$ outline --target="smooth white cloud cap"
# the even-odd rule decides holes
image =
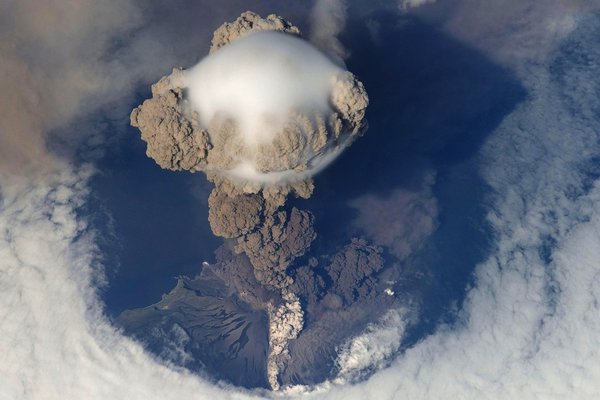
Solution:
[[[197,65],[189,71],[188,78],[189,99],[192,107],[199,115],[202,123],[207,126],[214,117],[224,116],[232,118],[238,123],[238,129],[248,144],[255,144],[262,141],[268,141],[274,132],[273,128],[279,126],[290,111],[320,111],[324,113],[330,110],[329,100],[334,76],[342,70],[326,56],[309,43],[292,35],[276,32],[256,32],[227,45],[206,57]]]

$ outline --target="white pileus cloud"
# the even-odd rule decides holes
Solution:
[[[253,33],[214,51],[185,74],[185,83],[189,96],[189,108],[198,113],[201,125],[215,136],[226,135],[215,131],[215,126],[221,126],[229,120],[235,124],[235,132],[242,137],[243,143],[230,150],[224,150],[228,157],[234,159],[235,166],[227,170],[225,175],[246,181],[265,183],[295,181],[308,178],[323,169],[339,155],[351,140],[341,139],[336,145],[333,133],[324,139],[329,143],[322,149],[302,148],[298,163],[305,163],[304,167],[291,170],[274,166],[265,171],[258,168],[265,149],[276,142],[281,159],[299,151],[302,142],[316,142],[336,110],[332,103],[338,81],[344,73],[343,69],[309,43],[293,35],[267,31]],[[292,133],[292,139],[277,138],[284,130]],[[221,169],[213,165],[208,165],[210,171]],[[298,118],[302,123],[290,121]]]
[[[272,140],[276,130],[281,128],[287,115],[293,111],[327,114],[332,111],[329,103],[335,75],[343,71],[307,42],[294,36],[273,32],[256,32],[244,38],[239,39],[209,55],[186,74],[191,108],[197,111],[202,122],[207,126],[213,118],[232,118],[238,123],[238,127],[249,146]]]

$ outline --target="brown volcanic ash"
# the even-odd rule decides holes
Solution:
[[[220,87],[208,89],[218,78],[212,77],[197,85],[198,67],[188,71],[176,69],[152,86],[152,97],[131,112],[131,124],[140,129],[142,138],[147,144],[147,154],[163,168],[172,170],[203,171],[215,186],[209,197],[209,222],[214,235],[236,241],[235,252],[248,256],[258,282],[281,292],[282,303],[269,303],[269,351],[267,373],[270,385],[275,389],[279,388],[280,374],[290,360],[289,341],[298,337],[303,327],[304,314],[298,296],[290,290],[294,280],[285,272],[297,258],[305,254],[316,236],[312,213],[295,208],[285,209],[288,194],[304,198],[310,197],[313,190],[312,175],[320,171],[366,130],[364,117],[368,99],[365,89],[356,77],[298,38],[301,34],[298,28],[278,16],[271,15],[264,19],[253,13],[246,12],[233,22],[224,24],[215,31],[209,56],[205,59],[208,63],[248,50],[243,47],[258,43],[260,49],[284,47],[273,63],[265,65],[266,71],[258,71],[257,80],[272,85],[264,90],[252,80],[239,82],[238,65],[247,67],[257,60],[235,60],[233,69],[223,83],[224,88],[237,79],[239,86],[224,95]],[[258,103],[271,107],[262,115],[257,116],[252,107]],[[300,88],[300,98],[295,86],[297,73],[306,77]],[[263,131],[255,132],[248,129],[247,115],[255,119],[248,125],[260,126]],[[281,53],[296,59],[280,61]],[[191,91],[201,86],[200,99]],[[290,106],[281,112],[280,99]],[[321,93],[324,101],[313,105]],[[219,70],[219,74],[231,67],[231,63]],[[218,100],[226,98],[224,110]],[[280,91],[280,86],[287,87],[290,93]],[[269,82],[279,78],[277,85]],[[204,59],[198,66],[206,65]],[[267,34],[258,32],[281,32]]]
[[[215,235],[238,240],[237,251],[246,253],[254,266],[257,278],[264,283],[280,288],[289,285],[289,279],[283,278],[286,268],[299,256],[304,254],[315,237],[312,215],[308,211],[282,209],[289,193],[306,199],[312,194],[313,186],[311,175],[332,159],[365,130],[364,115],[368,100],[364,87],[350,72],[340,69],[332,79],[329,97],[329,111],[289,110],[280,129],[268,140],[255,145],[247,143],[239,131],[240,123],[231,118],[216,118],[203,122],[186,97],[188,85],[187,71],[174,69],[172,73],[152,86],[152,96],[131,113],[131,124],[139,128],[147,145],[147,155],[152,158],[163,168],[173,170],[204,171],[215,186],[209,200],[209,222]],[[253,13],[247,12],[231,23],[226,23],[216,30],[212,41],[211,54],[233,42],[258,31],[276,31],[295,36],[300,36],[299,28],[273,14],[264,19]],[[253,162],[251,176],[240,178],[231,173],[241,160]],[[278,174],[273,182],[272,173]]]

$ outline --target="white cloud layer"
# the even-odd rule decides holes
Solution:
[[[69,166],[64,165],[64,172],[43,180],[19,182],[2,174],[2,204],[0,208],[0,230],[4,233],[0,242],[0,351],[3,355],[0,365],[1,380],[0,399],[12,400],[19,399],[176,399],[187,398],[191,392],[198,398],[250,398],[240,394],[235,394],[206,383],[200,378],[159,364],[143,351],[142,346],[116,332],[103,315],[94,289],[99,268],[94,261],[97,251],[94,246],[93,235],[77,215],[75,209],[85,201],[87,173],[71,173]]]
[[[366,382],[352,386],[328,384],[313,392],[288,396],[330,399],[597,399],[600,392],[600,184],[585,168],[599,154],[598,107],[600,52],[595,40],[600,26],[599,18],[580,19],[564,14],[574,24],[570,32],[573,47],[569,57],[556,58],[556,52],[543,56],[554,64],[521,65],[516,70],[531,96],[503,121],[484,146],[481,156],[484,177],[495,195],[488,217],[495,234],[495,244],[491,257],[476,268],[474,287],[469,291],[457,324],[443,327],[399,356],[391,366],[377,373]],[[53,169],[45,173],[18,175],[13,162],[0,165],[0,293],[0,399],[216,399],[258,398],[262,396],[208,383],[205,379],[162,365],[144,352],[141,346],[114,329],[103,314],[94,289],[102,279],[93,234],[76,210],[86,201],[89,171],[55,160]],[[47,117],[35,121],[11,119],[10,134],[0,133],[1,149],[24,149],[10,141],[27,131],[30,122],[38,124],[37,151],[45,154],[43,141]],[[1,47],[2,54],[14,56],[12,63],[23,62],[13,50]],[[33,74],[32,93],[45,85]],[[27,159],[31,153],[21,152],[18,159]]]
[[[497,61],[515,67],[527,60],[533,60],[544,63],[544,58],[550,53],[553,46],[575,29],[578,18],[590,12],[600,10],[600,0],[556,0],[534,1],[510,0],[498,1],[460,0],[446,7],[451,2],[442,0],[399,0],[399,8],[407,12],[417,12],[426,19],[440,20],[444,30],[460,40],[482,51],[488,56]],[[437,3],[443,8],[441,12],[434,7],[427,10],[419,10],[422,5]]]

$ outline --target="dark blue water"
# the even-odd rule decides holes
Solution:
[[[115,315],[128,308],[142,307],[158,301],[161,295],[171,289],[175,283],[173,277],[183,274],[193,276],[199,272],[202,261],[213,259],[213,251],[222,241],[212,235],[207,219],[207,199],[210,187],[203,175],[183,172],[175,173],[161,169],[145,155],[145,144],[139,138],[139,132],[130,128],[121,139],[119,146],[99,163],[100,174],[94,178],[92,184],[94,201],[99,209],[105,210],[105,231],[108,235],[101,241],[110,284],[103,294],[109,313]]]

